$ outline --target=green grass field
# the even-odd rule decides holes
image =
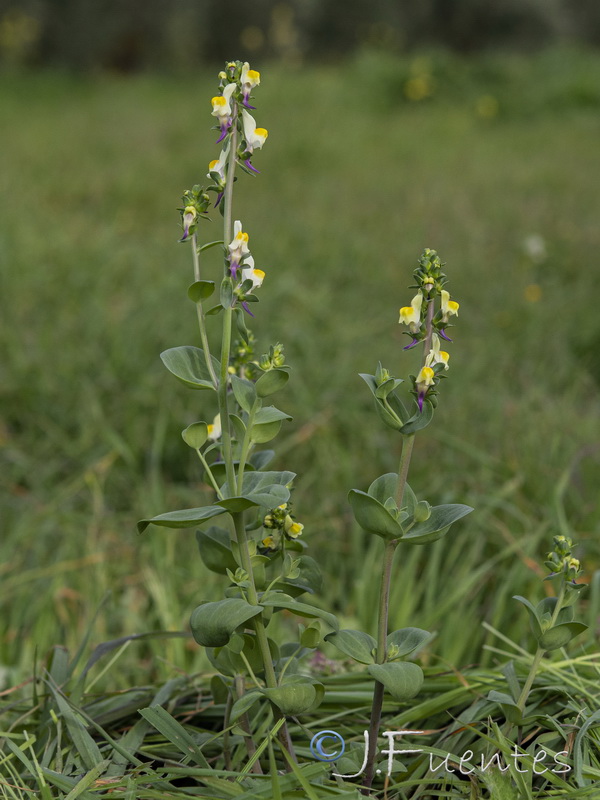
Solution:
[[[335,610],[344,626],[374,626],[380,542],[368,540],[352,521],[346,495],[397,466],[396,442],[378,421],[358,372],[373,372],[378,360],[399,376],[415,370],[417,355],[404,353],[397,308],[409,302],[412,271],[423,248],[436,248],[447,265],[452,293],[462,305],[436,420],[417,440],[410,483],[434,502],[467,502],[477,510],[437,544],[411,551],[392,590],[391,624],[421,626],[437,632],[425,663],[445,669],[492,668],[503,658],[483,645],[501,645],[484,622],[526,647],[529,626],[511,595],[543,596],[538,565],[557,532],[573,536],[591,586],[583,608],[590,628],[573,649],[576,654],[596,652],[600,594],[600,363],[598,190],[600,170],[600,56],[561,49],[528,58],[489,56],[469,63],[437,53],[402,61],[368,52],[345,66],[290,71],[282,65],[263,66],[258,122],[269,129],[268,143],[255,160],[261,178],[240,180],[235,214],[251,234],[256,264],[267,272],[255,323],[261,353],[273,342],[283,341],[294,376],[277,403],[295,418],[280,435],[276,465],[299,473],[294,503],[312,552],[327,575],[323,595],[314,602]],[[192,279],[189,250],[178,243],[180,193],[205,177],[207,162],[218,155],[209,115],[213,84],[210,70],[195,80],[144,76],[83,78],[49,75],[0,75],[1,294],[2,300],[0,446],[2,493],[0,552],[0,690],[14,686],[40,668],[53,644],[75,651],[91,625],[90,645],[135,633],[187,630],[190,610],[223,584],[197,560],[193,531],[150,530],[138,538],[135,521],[172,508],[198,505],[210,495],[179,432],[196,418],[212,418],[217,409],[170,377],[157,356],[169,346],[199,343],[193,306],[185,296]],[[133,643],[95,688],[115,691],[209,669],[201,649],[185,638]],[[218,257],[209,250],[206,269],[220,270]],[[203,240],[219,238],[217,226],[206,225]]]

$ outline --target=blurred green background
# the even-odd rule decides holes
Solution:
[[[64,66],[79,70],[101,69],[128,72],[149,68],[173,71],[192,69],[201,63],[237,57],[243,49],[244,58],[277,59],[298,63],[308,60],[333,61],[364,46],[392,50],[413,51],[418,48],[443,46],[458,52],[473,53],[492,47],[518,48],[527,52],[536,47],[559,43],[574,42],[596,46],[600,43],[600,8],[595,0],[451,0],[345,0],[343,4],[332,0],[257,0],[251,3],[233,0],[111,0],[1,0],[0,5],[0,49],[6,62]]]
[[[600,64],[597,4],[557,2],[353,3],[287,3],[93,2],[0,3],[0,133],[1,389],[0,689],[24,677],[54,643],[77,646],[106,593],[111,592],[93,627],[92,641],[157,629],[186,630],[190,611],[222,585],[196,559],[193,532],[151,529],[140,539],[134,530],[137,519],[174,508],[198,505],[210,495],[179,432],[192,421],[214,415],[204,396],[187,391],[164,370],[157,355],[170,346],[198,343],[194,310],[185,293],[192,278],[189,248],[178,244],[181,191],[204,179],[207,163],[218,155],[209,109],[224,58],[248,58],[262,73],[255,116],[271,135],[255,162],[263,175],[238,181],[235,215],[249,232],[256,264],[267,271],[255,324],[260,353],[283,341],[294,378],[276,403],[295,417],[280,437],[276,466],[298,472],[295,509],[328,580],[318,602],[333,607],[347,626],[373,625],[380,542],[367,540],[352,522],[345,494],[397,466],[398,444],[377,418],[358,372],[373,372],[378,360],[400,377],[415,369],[418,355],[404,352],[397,309],[411,300],[411,273],[423,248],[434,247],[447,263],[451,293],[462,304],[438,414],[417,442],[410,484],[432,502],[467,502],[478,509],[444,541],[400,555],[392,595],[392,625],[419,625],[439,632],[431,657],[445,664],[490,663],[488,623],[525,642],[527,623],[514,609],[513,593],[542,596],[537,564],[558,531],[574,536],[590,582],[587,647],[596,647],[599,596],[600,361],[598,188],[600,184]],[[177,640],[158,648],[136,643],[121,663],[123,685],[168,675],[207,667],[200,647]],[[199,232],[206,242],[218,237],[218,219]],[[219,274],[219,256],[209,250],[205,269]]]

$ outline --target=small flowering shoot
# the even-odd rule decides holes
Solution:
[[[387,426],[401,435],[401,453],[398,473],[387,473],[374,480],[367,491],[351,490],[349,500],[356,521],[365,532],[381,538],[385,544],[379,600],[379,620],[376,638],[363,631],[341,630],[327,635],[326,639],[347,656],[365,665],[375,682],[364,777],[364,793],[369,793],[375,774],[376,743],[385,692],[400,701],[414,697],[420,690],[424,677],[420,666],[404,659],[424,647],[432,636],[429,632],[410,626],[388,633],[389,595],[394,554],[399,545],[421,545],[436,541],[447,534],[452,524],[472,511],[470,506],[459,504],[431,505],[426,499],[419,499],[407,481],[415,434],[431,422],[436,405],[439,385],[449,367],[449,353],[441,349],[441,339],[449,340],[446,330],[450,317],[457,316],[459,305],[444,288],[447,281],[442,262],[434,250],[425,249],[414,273],[416,293],[408,305],[399,308],[399,323],[406,327],[411,340],[404,350],[422,345],[422,363],[418,374],[409,378],[413,399],[401,399],[397,391],[404,382],[379,364],[374,375],[361,374],[372,394],[378,415]]]
[[[229,62],[219,76],[218,93],[211,99],[212,115],[217,120],[220,154],[208,163],[207,186],[197,185],[184,193],[181,209],[182,241],[191,245],[194,280],[187,293],[196,308],[201,346],[177,346],[160,354],[166,368],[185,386],[202,392],[209,421],[192,422],[182,433],[183,440],[198,456],[206,483],[211,487],[213,500],[197,507],[163,513],[137,523],[140,533],[151,524],[169,528],[195,528],[200,557],[206,568],[225,577],[223,600],[203,600],[192,613],[190,625],[195,641],[206,649],[207,657],[221,676],[215,685],[215,703],[225,691],[227,712],[224,729],[237,722],[243,728],[249,757],[255,753],[254,733],[247,711],[261,703],[276,721],[284,768],[289,769],[295,757],[286,722],[287,716],[310,712],[323,700],[323,685],[298,671],[300,658],[314,651],[325,632],[339,629],[335,615],[297,598],[318,591],[322,580],[317,562],[305,552],[308,538],[303,524],[297,517],[292,501],[294,472],[267,470],[275,452],[260,447],[274,439],[290,416],[269,402],[271,397],[285,387],[291,374],[281,343],[272,344],[261,357],[256,351],[256,339],[246,324],[267,272],[255,264],[243,222],[233,216],[233,193],[236,167],[252,174],[259,172],[250,161],[266,143],[268,133],[249,112],[251,94],[260,84],[260,74],[245,62]],[[305,628],[300,625],[298,640],[278,645],[266,631],[275,613],[280,611],[313,621]],[[223,238],[200,246],[198,236],[202,220],[208,220],[212,194],[222,218]],[[211,352],[207,324],[220,324],[221,349],[218,358]],[[221,263],[204,264],[205,251],[216,248],[221,254]],[[219,302],[206,305],[215,292]],[[246,692],[246,681],[252,681],[253,690]],[[263,771],[257,760],[252,770]]]
[[[564,535],[558,535],[553,538],[553,549],[547,556],[545,566],[550,571],[544,580],[554,583],[556,596],[546,597],[534,605],[525,597],[517,596],[513,598],[523,605],[528,612],[531,631],[537,644],[528,675],[521,686],[513,661],[509,663],[503,672],[507,675],[509,693],[492,691],[488,695],[488,699],[498,704],[501,708],[509,726],[514,725],[522,726],[533,721],[539,712],[536,704],[527,705],[533,684],[543,658],[548,652],[565,647],[570,641],[587,630],[588,625],[574,620],[574,607],[587,585],[576,582],[582,571],[579,560],[572,556],[573,541]]]

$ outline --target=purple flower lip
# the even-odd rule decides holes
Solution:
[[[403,350],[407,350],[412,348],[418,344],[419,343],[419,339],[413,337],[412,341],[406,346],[403,347]]]
[[[189,226],[186,226],[182,237],[180,240],[182,242],[186,240],[188,238],[189,234]]]
[[[440,336],[440,337],[447,341],[452,342],[453,340],[446,335],[444,327],[437,330]]]
[[[253,166],[250,160],[251,159],[246,159],[244,163],[251,171],[257,174],[260,174],[260,171]]]
[[[228,120],[227,122],[222,124],[221,127],[221,134],[219,138],[218,138],[216,142],[217,144],[223,141],[223,140],[226,136],[232,123],[232,120]]]
[[[419,410],[422,414],[423,408],[423,403],[425,394],[424,392],[420,392],[418,396],[417,402],[418,404]]]
[[[242,103],[243,106],[248,109],[255,110],[256,108],[248,103],[248,96],[244,96]]]

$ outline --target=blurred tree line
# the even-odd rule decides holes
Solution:
[[[403,51],[424,47],[441,46],[465,53],[496,47],[523,49],[559,42],[580,42],[595,46],[600,45],[600,0],[253,0],[252,4],[241,0],[0,0],[0,59],[4,64],[37,66],[52,65],[81,70],[103,69],[124,72],[146,69],[183,71],[203,62],[217,62],[234,57],[265,60],[272,57],[294,62],[340,58],[363,46]]]

